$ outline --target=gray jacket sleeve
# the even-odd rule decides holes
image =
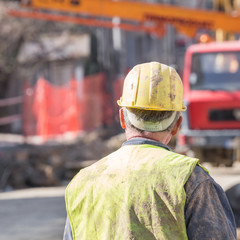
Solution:
[[[63,240],[73,240],[72,236],[72,232],[70,224],[68,217],[66,219],[65,229],[64,230]]]
[[[211,239],[212,240],[232,240],[236,239],[236,227],[233,213],[227,198],[223,190],[203,169],[198,166],[196,166],[193,172],[187,182],[185,186],[186,193],[185,216],[186,225],[188,237],[191,240]]]

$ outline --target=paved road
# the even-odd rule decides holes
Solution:
[[[64,193],[65,187],[57,187],[53,188],[42,188],[28,189],[4,193],[0,193],[0,240],[61,240],[62,238],[66,216],[64,198]],[[223,188],[225,190],[240,182],[240,165],[236,165],[232,168],[213,168],[209,165],[205,165],[209,170],[212,176]]]
[[[0,194],[0,240],[58,240],[62,239],[66,215],[64,199],[64,191],[65,187],[59,187],[57,188],[48,188],[30,189]]]

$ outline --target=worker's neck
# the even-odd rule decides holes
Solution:
[[[172,136],[171,133],[166,131],[167,132],[145,132],[141,133],[130,131],[131,132],[126,131],[126,136],[127,140],[129,140],[133,138],[145,138],[156,141],[160,142],[166,145],[168,144],[171,139]]]

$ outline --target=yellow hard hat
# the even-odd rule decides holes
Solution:
[[[123,107],[143,109],[147,110],[168,111],[185,111],[186,107],[183,102],[183,88],[182,81],[180,77],[174,68],[168,66],[157,62],[150,62],[137,65],[128,73],[124,81],[123,91],[122,96],[117,102],[119,106]]]

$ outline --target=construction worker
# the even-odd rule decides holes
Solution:
[[[181,112],[186,110],[183,101],[183,91],[181,79],[174,69],[166,65],[156,62],[151,62],[135,66],[125,78],[122,96],[118,102],[120,108],[120,123],[126,134],[127,141],[123,144],[121,148],[90,166],[80,171],[66,188],[66,207],[68,216],[65,228],[64,239],[85,240],[149,240],[207,239],[228,240],[236,239],[236,228],[233,214],[225,194],[221,187],[210,177],[207,171],[199,165],[198,160],[172,152],[167,145],[173,136],[177,134],[182,121]]]

